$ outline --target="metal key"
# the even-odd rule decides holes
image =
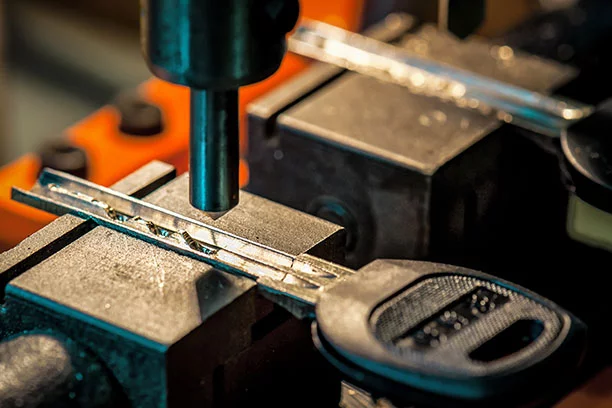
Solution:
[[[494,114],[501,120],[552,137],[559,137],[568,126],[594,113],[594,107],[576,101],[554,97],[515,86],[445,64],[423,58],[397,46],[383,42],[318,21],[303,20],[288,40],[288,49],[297,54],[346,69],[387,82],[393,83],[407,88],[413,93],[441,100],[486,115]]]
[[[329,361],[354,381],[371,391],[387,394],[400,401],[414,402],[424,393],[428,402],[440,398],[439,405],[448,406],[450,400],[468,404],[515,401],[545,388],[545,384],[558,383],[578,366],[583,352],[586,328],[578,319],[551,302],[511,283],[471,270],[446,265],[408,261],[375,261],[357,272],[308,255],[293,256],[244,239],[173,212],[63,173],[45,169],[31,191],[13,188],[13,199],[58,215],[69,213],[93,220],[99,224],[205,262],[220,270],[254,279],[265,296],[286,308],[297,317],[314,319],[313,338],[316,346]]]

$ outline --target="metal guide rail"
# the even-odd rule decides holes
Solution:
[[[368,37],[317,21],[305,20],[288,40],[289,49],[294,53],[328,63],[388,82],[394,83],[407,88],[413,93],[439,99],[478,112],[483,115],[496,115],[497,119],[553,137],[558,137],[571,124],[590,115],[594,111],[593,107],[575,101],[548,96],[476,74],[454,67],[422,58],[403,49]]]
[[[44,169],[35,187],[30,192],[14,187],[12,193],[13,199],[58,215],[71,214],[93,220],[99,224],[208,263],[218,269],[231,273],[245,276],[257,281],[261,288],[291,298],[290,304],[298,303],[289,310],[300,317],[312,314],[312,308],[323,290],[332,286],[353,273],[350,269],[320,261],[307,255],[294,256],[233,235],[184,216],[61,172]]]

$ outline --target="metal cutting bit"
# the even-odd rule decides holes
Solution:
[[[191,95],[190,156],[190,201],[194,207],[207,211],[212,218],[217,218],[238,204],[239,178],[239,140],[238,117],[238,91],[210,91],[192,90]]]
[[[286,50],[285,34],[293,28],[299,15],[299,0],[228,0],[223,2],[212,0],[142,0],[141,38],[145,58],[153,74],[164,80],[191,88],[190,173],[190,201],[193,206],[209,213],[214,219],[239,204],[239,140],[238,87],[261,81],[274,73],[279,67]]]

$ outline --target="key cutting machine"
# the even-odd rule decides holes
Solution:
[[[608,34],[606,2],[586,1],[573,5],[540,4],[549,10],[504,34],[483,39],[473,34],[498,6],[482,1],[440,1],[428,6],[397,2],[324,2],[288,0],[177,1],[145,0],[141,2],[143,52],[155,79],[69,130],[68,141],[49,146],[0,170],[3,245],[10,250],[0,254],[0,365],[0,406],[289,406],[429,406],[555,403],[594,370],[582,365],[585,342],[583,317],[591,327],[602,315],[598,299],[554,282],[543,266],[555,247],[572,260],[591,253],[588,270],[574,269],[575,275],[592,273],[593,259],[608,260],[605,224],[608,208],[605,145],[598,137],[606,125],[608,86],[593,79],[610,65],[597,46]],[[506,106],[490,104],[498,93],[537,96],[549,104],[531,118],[505,98]],[[560,306],[508,282],[460,267],[423,262],[371,260],[380,258],[419,259],[459,264],[509,279],[554,299]],[[565,232],[568,219],[569,244],[555,242],[540,256],[530,243]],[[291,307],[304,298],[314,306],[329,286],[330,292],[314,315]],[[277,89],[250,105],[248,133],[243,133],[245,102],[272,88]],[[557,391],[535,386],[547,375],[559,379]],[[370,313],[371,339],[353,313]],[[508,241],[537,258],[532,262],[524,253],[508,255]],[[486,91],[466,96],[466,78]],[[567,406],[585,399],[584,389],[560,403]],[[433,69],[446,80],[459,73],[463,81],[446,83],[429,75]],[[334,291],[334,279],[347,280],[348,292]],[[131,152],[126,165],[114,165],[119,152]],[[442,357],[451,350],[471,363]],[[434,92],[446,89],[450,97],[441,102]],[[423,371],[422,355],[437,369]],[[515,9],[530,10],[529,2],[514,2]],[[111,186],[103,199],[98,185]],[[553,117],[553,130],[540,124]],[[524,396],[511,392],[523,383]],[[364,24],[363,36],[350,36]],[[573,200],[565,206],[568,189]]]

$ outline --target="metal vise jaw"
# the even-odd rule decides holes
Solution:
[[[521,198],[521,190],[504,185],[506,168],[526,167],[537,159],[528,159],[528,149],[517,148],[520,137],[497,117],[476,112],[477,106],[460,106],[414,93],[400,86],[320,63],[251,105],[249,115],[249,149],[250,182],[246,190],[286,205],[336,222],[347,229],[347,262],[356,268],[376,258],[434,259],[446,262],[472,265],[466,257],[481,258],[503,234],[500,226],[511,219],[511,206],[501,207],[509,193]],[[416,30],[398,15],[391,15],[371,38],[390,38],[403,24],[407,33],[396,35],[392,43],[405,49],[412,56],[449,65],[534,91],[547,93],[572,79],[577,73],[575,69],[475,38],[462,41],[427,24]],[[505,179],[513,183],[526,181],[516,175]]]
[[[239,406],[256,401],[282,405],[301,388],[306,374],[323,363],[312,349],[308,326],[259,296],[252,281],[219,272],[208,265],[66,214],[0,257],[0,280],[2,288],[1,337],[5,338],[27,332],[59,333],[77,343],[105,366],[131,407]],[[342,261],[344,233],[341,227],[247,193],[242,193],[240,205],[221,219],[214,221],[189,205],[187,175],[172,180],[175,170],[164,163],[152,162],[113,186],[116,190],[136,196],[248,239],[294,255],[306,253],[337,262]],[[317,379],[309,379],[324,384],[326,376],[322,371]],[[330,392],[335,392],[337,382],[330,382]]]

